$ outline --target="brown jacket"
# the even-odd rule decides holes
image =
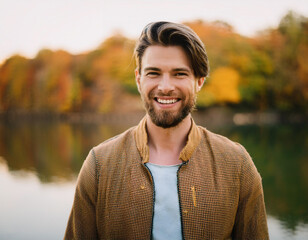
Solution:
[[[183,162],[178,171],[178,188],[183,239],[268,239],[268,233],[261,178],[247,151],[240,145],[197,125],[192,120],[192,126],[186,146],[181,153],[180,158]],[[79,174],[74,202],[65,234],[65,239],[151,239],[153,215],[153,204],[155,200],[153,184],[150,172],[144,165],[149,159],[149,152],[147,144],[146,122],[144,118],[138,126],[132,128],[118,136],[106,141],[94,148],[89,154]]]

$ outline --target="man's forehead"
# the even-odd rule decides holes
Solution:
[[[146,49],[142,58],[142,68],[143,70],[151,68],[155,68],[162,69],[168,68],[170,70],[183,69],[190,71],[192,71],[190,62],[188,57],[182,47],[178,46],[159,46],[153,45],[155,46],[150,46]]]

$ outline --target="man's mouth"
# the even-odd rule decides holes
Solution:
[[[158,97],[154,98],[155,100],[156,101],[161,104],[172,104],[177,102],[181,100],[177,98],[168,99],[156,98]]]

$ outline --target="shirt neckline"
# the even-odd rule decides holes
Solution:
[[[148,162],[145,164],[149,165],[161,168],[167,168],[178,167],[182,164],[181,163],[172,165],[165,165],[157,164]]]
[[[136,145],[141,157],[142,157],[142,163],[148,163],[149,161],[149,154],[148,139],[146,127],[146,115],[140,122],[136,128],[134,134]],[[201,135],[200,131],[198,127],[195,123],[191,117],[191,119],[192,125],[189,133],[187,142],[180,154],[179,159],[184,162],[187,162],[191,157],[196,148],[200,142],[201,140]]]

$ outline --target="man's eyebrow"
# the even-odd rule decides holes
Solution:
[[[162,71],[158,68],[154,67],[147,67],[143,70],[146,71]]]
[[[172,69],[172,72],[188,72],[188,73],[192,72],[191,69],[184,67],[179,67],[181,68],[176,68]],[[161,69],[156,67],[147,67],[143,70],[144,72],[149,71],[157,71],[157,72],[161,71]]]
[[[175,72],[181,72],[179,71],[183,72],[182,71],[186,72],[190,72],[192,71],[188,68],[176,68],[172,70]]]

